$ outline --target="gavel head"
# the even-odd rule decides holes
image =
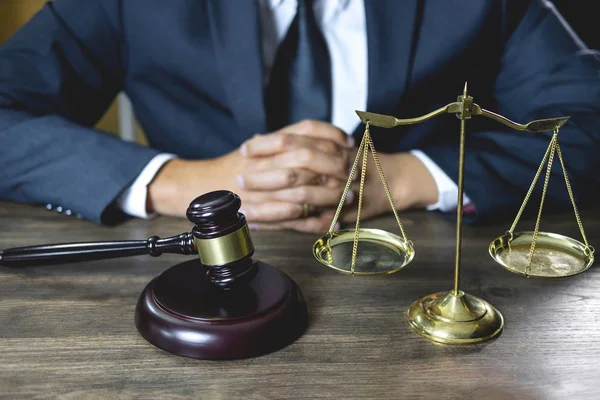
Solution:
[[[209,281],[222,289],[231,289],[248,283],[255,275],[257,271],[256,264],[251,258],[254,252],[254,247],[250,235],[245,216],[238,212],[241,205],[241,200],[238,195],[226,190],[220,190],[207,193],[193,200],[186,212],[187,219],[195,224],[192,233],[201,262],[207,267]]]

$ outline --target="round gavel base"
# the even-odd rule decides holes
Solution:
[[[148,284],[142,293],[136,306],[135,321],[137,329],[146,340],[158,347],[174,354],[201,359],[236,359],[254,357],[280,349],[296,340],[305,330],[308,322],[306,303],[297,285],[287,275],[265,263],[256,260],[258,270],[255,277],[246,286],[225,290],[216,287],[207,280],[206,268],[197,260],[191,260],[171,267]]]

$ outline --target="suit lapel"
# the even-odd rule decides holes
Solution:
[[[208,0],[208,9],[217,65],[222,74],[223,84],[233,116],[241,128],[250,133],[266,132],[266,118],[264,108],[264,92],[260,21],[257,3],[253,0]],[[400,102],[405,91],[410,71],[415,23],[417,15],[418,0],[370,0],[365,2],[368,54],[368,88],[367,111],[392,114]]]
[[[406,90],[412,62],[414,28],[416,23],[418,0],[382,0],[376,1],[371,0],[365,1],[368,53],[368,90],[367,109],[372,112],[388,114],[393,113],[401,101],[402,97]]]
[[[263,73],[260,24],[258,8],[255,0],[208,0],[208,11],[210,15],[211,32],[215,49],[216,62],[222,76],[223,84],[231,111],[239,126],[248,134],[266,132],[266,121],[263,100]]]

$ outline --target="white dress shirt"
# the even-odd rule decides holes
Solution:
[[[314,13],[329,49],[332,72],[332,124],[347,133],[352,133],[361,122],[353,110],[367,110],[368,72],[368,52],[364,0],[317,0],[314,4]],[[275,58],[276,52],[295,16],[298,0],[259,0],[262,31],[263,62],[265,73],[265,86]],[[117,204],[125,213],[137,217],[146,218],[151,217],[146,210],[147,187],[163,164],[177,156],[170,154],[160,154],[150,161],[133,184],[117,200]],[[420,150],[412,150],[411,153],[422,161],[434,178],[439,192],[438,202],[427,207],[430,210],[450,211],[456,208],[458,191],[457,186],[433,161]],[[466,206],[471,200],[465,195],[464,200]]]

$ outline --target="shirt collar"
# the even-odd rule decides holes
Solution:
[[[261,0],[262,4],[272,9],[274,9],[281,6],[281,5],[286,2],[293,1],[295,0]],[[335,8],[338,10],[343,10],[348,7],[351,1],[358,1],[356,0],[316,0],[319,1],[326,1],[330,2],[335,3]]]

